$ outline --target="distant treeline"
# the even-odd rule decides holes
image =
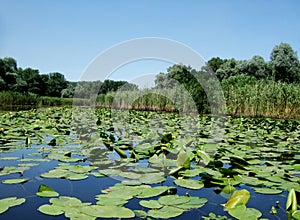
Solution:
[[[125,84],[129,84],[125,81],[120,81],[106,80],[103,82],[98,81],[90,82],[70,82],[65,79],[64,75],[58,72],[55,72],[47,74],[40,74],[38,69],[27,68],[23,69],[17,66],[17,62],[14,58],[6,57],[0,60],[0,92],[3,91],[17,92],[23,94],[54,97],[71,98],[73,97],[76,87],[76,95],[82,98],[90,98],[89,95],[92,94],[105,94],[111,91],[116,91],[117,89]],[[133,84],[130,84],[130,89],[137,88],[137,86]],[[97,89],[97,91],[93,90]]]
[[[9,92],[19,92],[23,98],[41,97],[37,103],[44,103],[40,100],[52,100],[43,96],[71,98],[75,95],[78,104],[83,106],[96,98],[96,105],[100,106],[133,109],[175,111],[196,111],[200,113],[211,113],[212,108],[219,108],[226,107],[227,114],[261,117],[265,116],[272,117],[287,117],[300,118],[300,62],[296,53],[289,44],[282,43],[273,48],[268,62],[261,57],[257,55],[248,60],[224,59],[217,57],[212,58],[199,71],[183,64],[177,64],[169,67],[166,73],[160,73],[156,76],[154,88],[139,90],[137,86],[123,81],[114,81],[110,80],[89,82],[68,82],[61,73],[39,74],[39,70],[18,68],[16,61],[12,58],[6,58],[0,59],[0,92],[6,91],[6,95],[0,95],[2,104],[5,96],[9,96]],[[220,100],[223,92],[226,103]],[[211,77],[214,71],[216,77]],[[219,85],[222,90],[217,90]]]

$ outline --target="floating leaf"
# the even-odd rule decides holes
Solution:
[[[91,205],[93,206],[89,206],[81,207],[80,209],[82,213],[96,217],[101,218],[133,218],[135,215],[135,213],[131,210],[127,208],[118,206],[107,206]]]
[[[2,183],[5,184],[18,184],[27,182],[29,180],[26,178],[19,178],[17,179],[10,179],[2,180]]]
[[[177,179],[173,182],[177,185],[185,188],[192,189],[202,189],[200,188],[204,187],[204,184],[203,183],[197,180],[187,179]]]
[[[158,199],[159,203],[163,205],[172,205],[170,206],[175,205],[182,204],[186,203],[190,201],[190,198],[187,196],[170,195],[166,195],[168,196],[163,196]]]
[[[228,212],[232,217],[243,220],[252,219],[257,219],[262,216],[262,214],[259,210],[252,208],[245,208],[247,207],[243,204],[241,204],[229,210],[229,212]]]
[[[136,216],[140,218],[146,218],[147,216],[147,212],[146,212],[142,210],[133,210]]]
[[[150,184],[159,183],[165,181],[166,178],[164,177],[163,173],[148,173],[146,174],[142,174],[139,180],[141,182],[146,184]]]
[[[269,188],[253,188],[256,193],[267,194],[278,194],[282,193],[282,190],[275,189]]]
[[[116,206],[121,206],[127,203],[128,201],[125,199],[121,198],[121,195],[120,198],[110,197],[108,196],[110,195],[102,195],[104,196],[100,196],[95,199],[99,200],[96,205],[100,205],[105,206],[105,205]]]
[[[26,200],[25,198],[9,197],[7,198],[1,199],[0,202],[0,214],[5,212],[6,211],[11,207],[17,206],[23,204]]]
[[[57,216],[63,214],[64,212],[60,206],[52,205],[50,205],[46,204],[41,206],[38,208],[38,212],[39,211],[44,214],[49,215]]]
[[[167,186],[158,186],[156,187],[150,188],[146,188],[140,191],[142,192],[135,197],[139,198],[147,198],[154,197],[160,195],[169,189],[168,188]]]
[[[147,200],[143,200],[139,202],[140,205],[146,208],[153,209],[158,209],[162,207],[162,206],[157,200],[153,200],[145,201]]]
[[[148,212],[148,216],[159,219],[167,219],[176,217],[181,215],[182,213],[183,215],[183,210],[175,207],[169,206],[164,206],[163,208],[159,209],[149,210]]]
[[[39,187],[38,192],[36,194],[41,197],[55,197],[59,196],[59,193],[58,193],[50,187],[46,185],[42,184]]]
[[[206,198],[202,198],[191,196],[193,197],[189,197],[190,199],[187,203],[183,203],[183,204],[176,205],[176,207],[181,209],[186,210],[197,208],[199,208],[206,204],[208,200]]]

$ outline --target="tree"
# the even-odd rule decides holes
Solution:
[[[12,89],[17,80],[17,76],[15,73],[17,69],[17,64],[16,60],[10,57],[6,57],[2,59],[0,59],[0,76],[5,83],[2,82],[1,90],[5,90]]]
[[[161,73],[157,75],[155,80],[156,88],[163,89],[177,89],[180,91],[182,87],[189,93],[195,104],[200,114],[201,113],[207,112],[208,103],[206,94],[200,83],[196,78],[197,74],[204,74],[203,72],[197,71],[189,66],[187,66],[180,64],[175,64],[167,69],[167,73]]]
[[[28,92],[36,94],[41,94],[41,90],[45,90],[44,89],[40,83],[40,79],[39,70],[30,68],[27,68],[23,70],[20,67],[19,69],[19,75],[21,75],[22,79],[27,83],[27,87],[26,92]]]
[[[238,68],[237,70],[238,61],[237,61],[234,59],[228,59],[230,60],[226,60],[219,68],[216,72],[216,74],[219,80],[221,80],[221,81],[230,77],[238,74]]]
[[[270,77],[270,71],[268,67],[268,64],[264,61],[263,57],[259,56],[255,55],[257,56],[253,56],[250,60],[240,61],[237,63],[238,74],[244,74],[249,76],[253,76],[257,78],[258,79],[265,79]]]
[[[228,60],[226,59],[222,59],[218,57],[214,57],[210,59],[207,63],[209,67],[210,67],[213,72],[216,72],[221,66],[223,64]]]
[[[300,80],[300,64],[296,53],[289,44],[285,43],[281,43],[281,44],[274,47],[271,54],[270,59],[270,65],[272,69],[272,74],[275,81],[295,82],[299,82]]]
[[[68,84],[65,78],[61,73],[55,72],[49,74],[49,78],[47,82],[47,90],[46,95],[49,96],[57,97],[61,97],[61,93],[63,89],[67,88]]]

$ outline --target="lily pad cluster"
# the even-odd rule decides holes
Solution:
[[[24,203],[25,203],[26,199],[25,198],[9,197],[8,198],[0,199],[0,214],[1,214],[7,211],[9,208],[20,205]]]
[[[121,111],[109,109],[98,109],[91,111],[87,108],[81,107],[72,109],[64,108],[55,108],[7,113],[1,115],[0,136],[0,172],[1,184],[10,184],[23,183],[40,185],[37,195],[43,197],[59,197],[49,199],[50,203],[40,207],[39,211],[45,214],[65,216],[72,219],[119,218],[129,218],[136,216],[155,218],[171,218],[193,209],[198,209],[206,203],[210,203],[210,198],[177,195],[177,190],[198,192],[212,187],[215,193],[226,198],[237,198],[238,192],[245,189],[251,189],[251,194],[282,195],[289,194],[289,209],[293,207],[292,216],[299,219],[299,205],[295,201],[300,193],[300,122],[295,120],[255,119],[239,117],[218,117],[195,115],[184,115],[168,113],[139,111]],[[95,197],[97,204],[85,203],[74,197],[61,196],[50,187],[37,183],[48,178],[83,181],[91,177],[115,177],[120,183],[110,187]],[[270,213],[262,213],[254,207],[247,207],[245,202],[237,202],[232,206],[229,199],[224,212],[235,218],[246,216],[251,219],[257,219]],[[36,178],[28,177],[27,170],[48,164],[54,164],[51,168],[37,174]],[[212,126],[218,126],[226,132],[220,140],[211,135]],[[140,209],[132,210],[126,207],[134,199],[139,200]],[[16,157],[9,154],[14,152],[22,152]],[[214,215],[220,219],[226,217]],[[11,166],[13,161],[18,162]]]
[[[93,169],[95,169],[95,167],[91,166],[74,165],[68,164],[60,164],[54,169],[49,171],[49,172],[41,174],[41,177],[48,178],[64,178],[70,180],[82,180],[88,178],[88,175],[86,174],[90,174]]]

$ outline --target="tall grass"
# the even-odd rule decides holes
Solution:
[[[242,75],[238,75],[229,78],[229,79],[222,81],[221,85],[225,98],[224,109],[226,107],[226,113],[230,115],[240,115],[252,117],[294,118],[299,120],[300,116],[300,84],[292,84],[280,82],[276,82],[269,80],[258,80],[252,77]],[[96,105],[103,107],[110,107],[120,109],[151,110],[158,111],[198,112],[195,107],[196,103],[191,99],[191,95],[185,90],[178,88],[174,88],[172,89],[147,89],[140,91],[123,91],[111,92],[105,95],[98,95],[96,101]],[[221,94],[217,92],[213,94],[217,97],[210,97],[211,104],[214,105],[214,101],[217,101]],[[207,106],[204,108],[212,108],[215,106]],[[214,89],[212,85],[210,89]]]
[[[96,105],[102,107],[110,107],[118,109],[129,109],[140,110],[163,111],[168,111],[172,112],[176,111],[183,112],[197,112],[195,104],[188,93],[175,88],[176,89],[149,89],[129,91],[125,91],[111,92],[105,95],[102,94],[97,96]]]
[[[37,105],[38,101],[38,96],[33,94],[24,94],[16,92],[5,91],[1,91],[0,94],[0,106],[33,106]]]
[[[32,94],[26,94],[15,92],[7,91],[3,91],[1,92],[0,93],[0,109],[3,110],[22,110],[40,107],[62,106],[72,106],[73,104],[77,106],[86,106],[90,105],[90,99],[70,98],[46,97],[39,97],[38,95]]]
[[[245,76],[236,76],[222,82],[223,89],[227,107],[227,114],[236,115],[240,115],[256,117],[292,118],[300,118],[300,84],[291,84],[280,82],[258,80]]]

